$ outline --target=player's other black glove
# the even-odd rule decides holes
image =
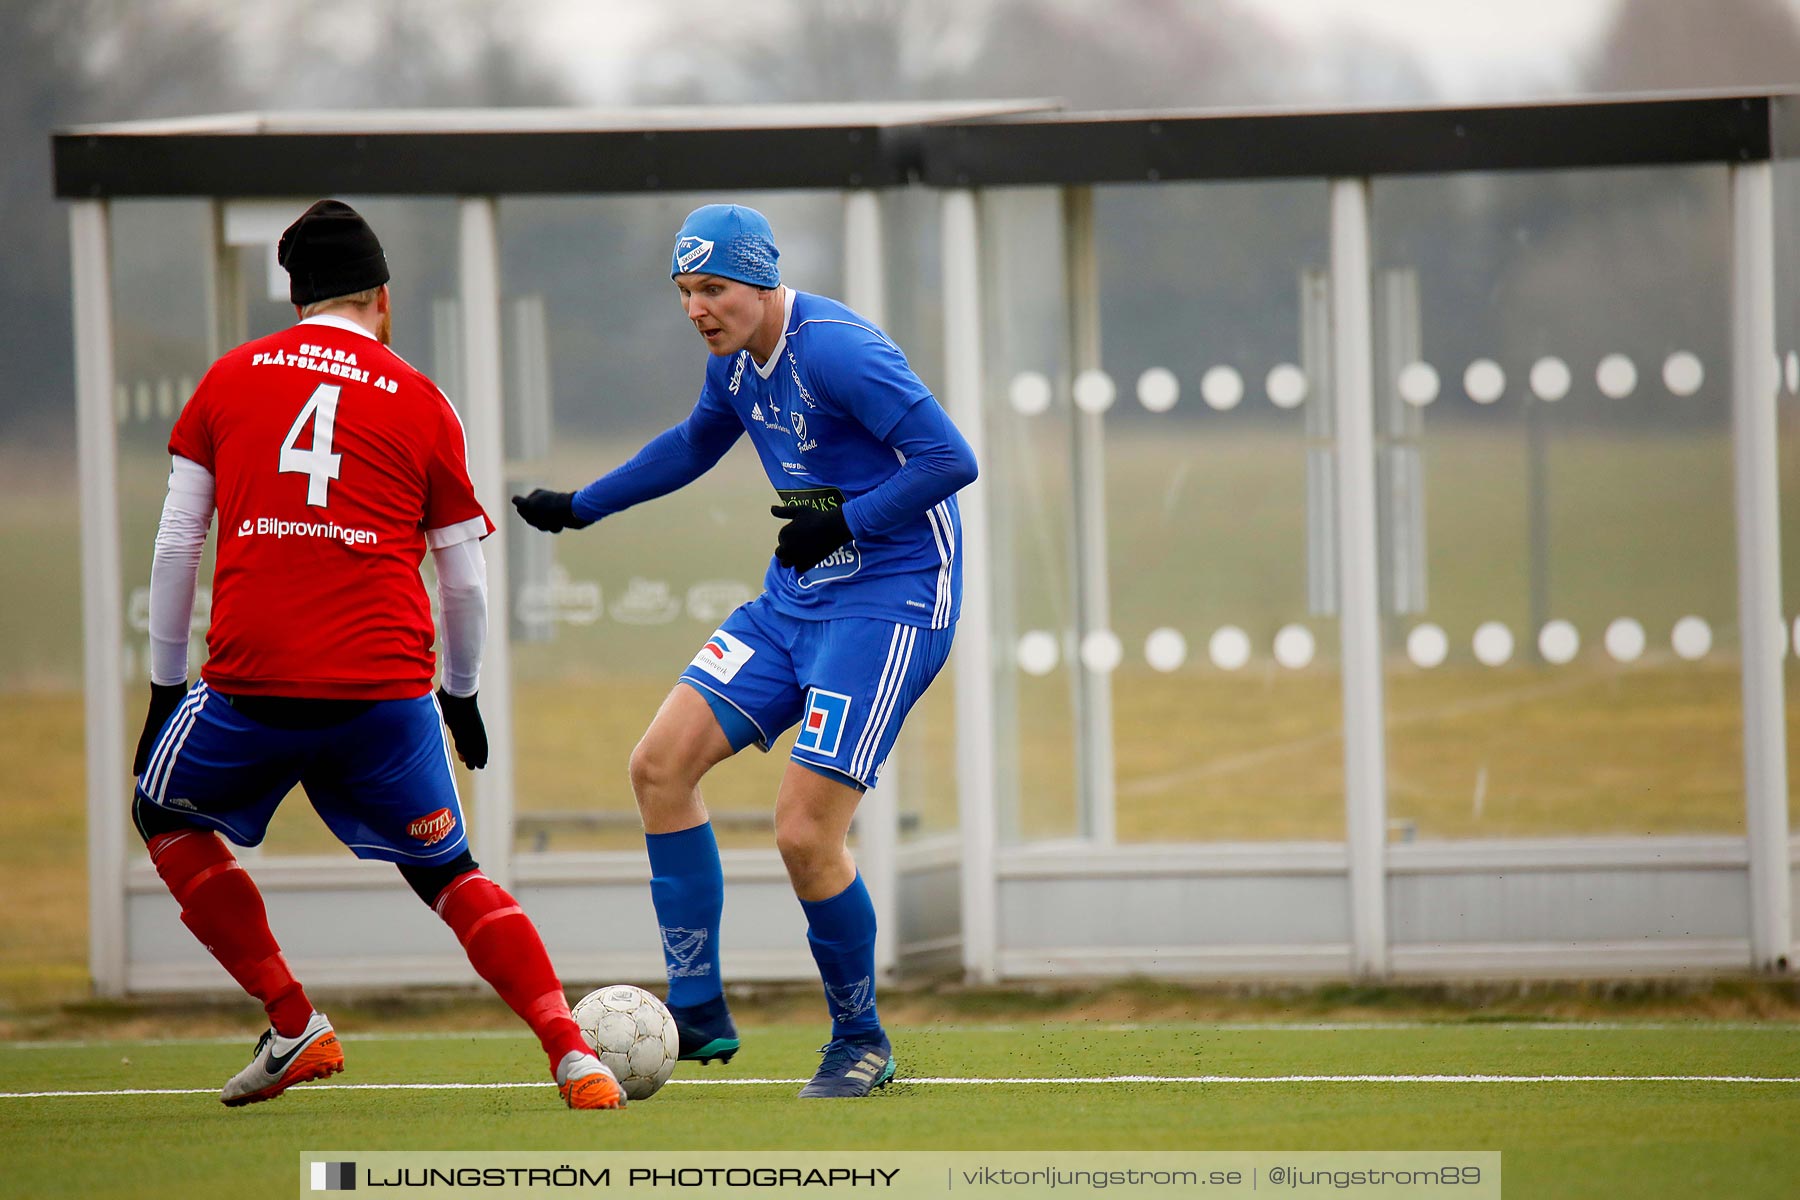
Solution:
[[[781,564],[802,573],[812,569],[836,550],[852,540],[852,534],[841,508],[825,510],[810,507],[790,505],[771,506],[772,515],[789,519],[779,532],[775,556]]]
[[[515,495],[510,499],[522,519],[538,530],[554,534],[566,529],[584,529],[593,521],[578,519],[573,510],[574,493],[540,488],[523,497]]]
[[[458,756],[466,766],[472,769],[480,769],[486,766],[489,756],[489,745],[484,723],[479,711],[475,693],[465,697],[454,697],[441,688],[436,693],[445,724],[451,734]]]
[[[151,696],[144,726],[133,758],[132,773],[134,777],[142,776],[147,766],[153,748],[162,727],[180,704],[189,689],[185,681],[181,684],[167,685],[151,684]]]

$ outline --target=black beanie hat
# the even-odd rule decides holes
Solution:
[[[314,203],[282,235],[278,244],[278,261],[290,276],[290,302],[301,306],[378,287],[390,279],[385,254],[373,231],[356,211],[341,201],[326,199]]]

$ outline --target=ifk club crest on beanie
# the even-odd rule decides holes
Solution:
[[[779,286],[778,252],[768,220],[756,209],[734,204],[712,204],[696,209],[687,217],[678,234],[672,255],[671,278],[683,274],[707,274],[728,278],[765,289]]]

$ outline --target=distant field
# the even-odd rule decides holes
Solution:
[[[1425,446],[1429,603],[1417,619],[1440,623],[1451,641],[1447,664],[1429,672],[1410,665],[1398,645],[1414,617],[1392,622],[1386,688],[1390,817],[1395,838],[1742,832],[1743,802],[1728,442],[1721,436],[1605,438],[1576,431],[1559,436],[1549,455],[1549,613],[1575,622],[1583,644],[1573,663],[1549,667],[1530,656],[1523,444],[1515,433],[1433,432]],[[1114,619],[1125,653],[1113,683],[1118,832],[1128,840],[1338,839],[1343,829],[1341,706],[1334,619],[1306,612],[1303,444],[1294,437],[1211,426],[1171,437],[1117,432],[1108,448]],[[773,533],[765,480],[741,449],[700,485],[551,543],[568,580],[596,584],[600,599],[548,642],[515,644],[518,809],[522,814],[612,812],[617,823],[596,831],[558,825],[544,835],[548,850],[641,846],[624,770],[631,747],[714,620],[704,584],[757,588]],[[13,448],[0,455],[9,488],[0,534],[0,746],[12,768],[0,785],[0,868],[30,904],[0,919],[0,980],[10,995],[63,994],[86,977],[77,523],[66,466]],[[1056,427],[1044,423],[991,449],[988,479],[1005,494],[1017,548],[1011,575],[1017,632],[1061,629],[1067,619],[1067,471]],[[1004,670],[998,696],[1017,700],[1018,740],[996,748],[1017,788],[1001,799],[1022,837],[1065,837],[1076,830],[1070,676],[1065,662],[1043,678]],[[948,673],[912,717],[894,760],[908,827],[929,832],[955,828],[954,711]],[[164,468],[159,439],[134,426],[121,440],[126,592],[145,581]],[[714,772],[704,791],[715,812],[768,813],[784,755],[750,753]],[[632,446],[561,442],[543,480],[571,486],[620,460]],[[269,837],[271,854],[329,849],[332,843],[304,803],[286,805]],[[1605,622],[1625,614],[1644,622],[1650,647],[1638,663],[1617,664],[1599,647]],[[1481,667],[1468,647],[1476,623],[1503,620],[1520,642],[1511,664]],[[1712,625],[1713,651],[1698,663],[1679,660],[1668,649],[1669,625],[1690,612]],[[1250,664],[1230,673],[1207,662],[1207,638],[1225,623],[1242,627],[1253,645]],[[1304,623],[1319,646],[1304,670],[1276,667],[1268,649],[1276,629]],[[1158,625],[1182,631],[1188,661],[1167,675],[1144,665],[1143,638]],[[1800,530],[1800,438],[1783,439],[1789,531]],[[129,744],[141,719],[141,682],[120,697]],[[1789,716],[1790,779],[1800,779],[1800,719]],[[767,845],[766,830],[728,832],[728,845]],[[1800,696],[1800,665],[1789,655],[1788,692]]]
[[[1606,437],[1576,431],[1557,437],[1549,453],[1548,613],[1574,623],[1582,649],[1567,667],[1538,663],[1529,622],[1524,443],[1515,432],[1433,432],[1425,444],[1428,606],[1391,622],[1388,696],[1393,815],[1424,836],[1582,832],[1736,831],[1742,825],[1729,442],[1721,435]],[[1222,424],[1163,438],[1133,428],[1113,435],[1108,452],[1114,620],[1125,654],[1113,683],[1120,829],[1149,838],[1333,836],[1341,807],[1336,618],[1306,611],[1303,441],[1269,431],[1232,433]],[[550,543],[567,580],[596,588],[599,604],[558,600],[566,617],[551,642],[515,644],[520,809],[630,808],[623,767],[633,743],[731,595],[757,590],[774,530],[761,473],[741,448],[700,485]],[[0,608],[0,691],[77,685],[80,660],[74,518],[64,477],[21,458],[15,477],[21,496],[0,520],[0,577],[12,602]],[[993,447],[988,468],[1014,528],[1014,633],[1067,627],[1067,472],[1053,424]],[[1065,662],[1042,679],[1008,670],[1019,708],[1019,828],[1051,836],[1073,829],[1071,683]],[[911,782],[911,805],[927,828],[946,828],[952,816],[950,689],[940,686],[911,724],[898,761]],[[121,459],[126,591],[144,582],[164,465],[158,438],[128,426]],[[766,807],[780,764],[752,759],[720,772],[708,786],[716,804],[733,809]],[[572,485],[619,461],[630,445],[561,442],[543,479]],[[1451,657],[1435,672],[1413,668],[1401,650],[1406,629],[1428,619],[1447,631]],[[1644,660],[1621,667],[1600,648],[1606,622],[1623,615],[1642,621],[1650,641]],[[1468,645],[1477,623],[1503,621],[1518,642],[1512,663],[1496,670],[1476,664]],[[1154,627],[1176,628],[1188,641],[1187,664],[1166,676],[1144,666],[1143,639]],[[1303,671],[1275,667],[1269,649],[1276,630],[1295,623],[1312,631],[1319,649]],[[1207,638],[1223,624],[1244,629],[1253,651],[1246,669],[1225,673],[1207,662]],[[1669,653],[1669,627],[1691,613],[1712,627],[1712,654],[1690,665]],[[1792,528],[1800,528],[1800,483],[1791,488]],[[124,700],[134,725],[140,684]],[[126,635],[140,664],[142,632]]]
[[[215,1089],[246,1060],[250,1045],[217,1040],[0,1045],[0,1144],[8,1193],[49,1198],[118,1192],[145,1197],[289,1194],[302,1150],[462,1149],[566,1150],[844,1149],[1499,1150],[1508,1197],[1775,1197],[1792,1195],[1793,1111],[1800,1094],[1800,1042],[1789,1027],[1709,1024],[1292,1026],[1172,1023],[1071,1025],[1025,1021],[1009,1024],[892,1026],[900,1078],[869,1101],[800,1105],[793,1094],[816,1064],[817,1028],[784,1025],[746,1028],[745,1048],[728,1068],[684,1066],[663,1093],[616,1113],[570,1113],[560,1107],[535,1045],[520,1035],[386,1035],[343,1026],[348,1070],[327,1083],[306,1084],[274,1102],[234,1112],[218,1104]],[[463,1086],[380,1091],[381,1084]],[[125,1089],[173,1089],[173,1094],[123,1095]]]

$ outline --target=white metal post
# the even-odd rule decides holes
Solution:
[[[95,991],[104,997],[123,994],[126,982],[125,907],[125,840],[129,779],[122,708],[123,609],[120,559],[108,203],[99,199],[71,203],[70,231],[81,532],[86,788],[88,839],[88,906],[90,974]]]
[[[1340,622],[1352,967],[1359,976],[1382,976],[1388,968],[1385,905],[1385,754],[1373,418],[1370,188],[1367,179],[1339,179],[1331,181],[1331,355],[1337,443],[1336,497],[1340,559]]]
[[[962,848],[961,875],[962,954],[965,973],[973,982],[997,979],[997,826],[993,772],[994,653],[991,638],[991,594],[986,575],[991,556],[986,517],[986,481],[980,478],[958,495],[963,529],[963,601],[955,648],[956,759]],[[980,462],[985,460],[980,233],[977,196],[968,189],[946,191],[942,203],[943,305],[945,325],[945,387],[948,410]]]
[[[865,794],[858,808],[857,821],[859,832],[857,855],[877,918],[876,966],[879,972],[889,975],[896,965],[900,935],[898,873],[899,813],[902,779],[898,745],[882,770],[880,783]],[[879,327],[886,328],[886,292],[882,213],[879,193],[869,189],[849,192],[845,198],[844,261],[845,303]]]
[[[1759,970],[1785,970],[1793,939],[1786,756],[1776,409],[1773,169],[1768,162],[1730,167],[1732,207],[1732,403],[1748,863],[1752,965]]]
[[[476,494],[493,519],[497,529],[483,544],[488,576],[488,628],[482,668],[481,706],[490,746],[488,766],[475,774],[475,849],[487,874],[504,887],[511,884],[513,839],[513,714],[510,660],[510,603],[507,552],[507,520],[501,378],[501,324],[497,205],[493,197],[473,197],[460,200],[459,264],[464,378],[463,410],[467,415],[468,460]]]
[[[1089,634],[1111,632],[1110,616],[1104,416],[1074,405],[1071,414],[1075,642],[1073,668],[1077,736],[1078,806],[1081,835],[1104,846],[1116,840],[1113,710],[1110,673],[1090,669],[1080,651]],[[1092,188],[1071,186],[1062,193],[1070,382],[1086,372],[1102,370],[1100,300]]]
[[[1308,612],[1316,616],[1336,616],[1339,611],[1339,594],[1336,516],[1336,448],[1331,345],[1331,278],[1329,270],[1306,269],[1300,279],[1301,356],[1309,389],[1304,402]]]
[[[525,494],[544,484],[553,437],[552,391],[544,296],[537,294],[515,297],[506,308],[511,317],[513,374],[512,394],[505,398],[503,439],[510,449],[506,456],[508,478],[502,495]],[[521,613],[514,614],[512,637],[521,642],[553,641],[557,630],[552,605],[547,602],[558,539],[532,535],[509,547],[512,596],[520,600]]]
[[[247,339],[247,314],[239,268],[240,262],[237,248],[231,244],[227,235],[227,202],[214,197],[210,202],[211,231],[205,275],[207,310],[207,356],[209,363]]]
[[[989,639],[996,648],[993,703],[987,726],[993,758],[991,769],[997,847],[1018,845],[1023,839],[1020,771],[1018,633],[1020,607],[1016,547],[1018,484],[1030,455],[1030,436],[1023,419],[996,404],[993,416],[994,439],[980,466],[984,489],[986,519],[983,531],[993,549],[982,565],[988,597]],[[1022,241],[1030,199],[1020,194],[989,190],[979,196],[982,356],[984,360],[984,396],[1007,396],[1015,368],[1020,364],[1018,327],[1028,311],[1018,300],[1017,276],[1028,255],[1041,255],[1041,240]]]
[[[883,224],[880,194],[872,189],[848,192],[845,197],[844,260],[845,304],[885,329],[886,311],[886,289]]]

